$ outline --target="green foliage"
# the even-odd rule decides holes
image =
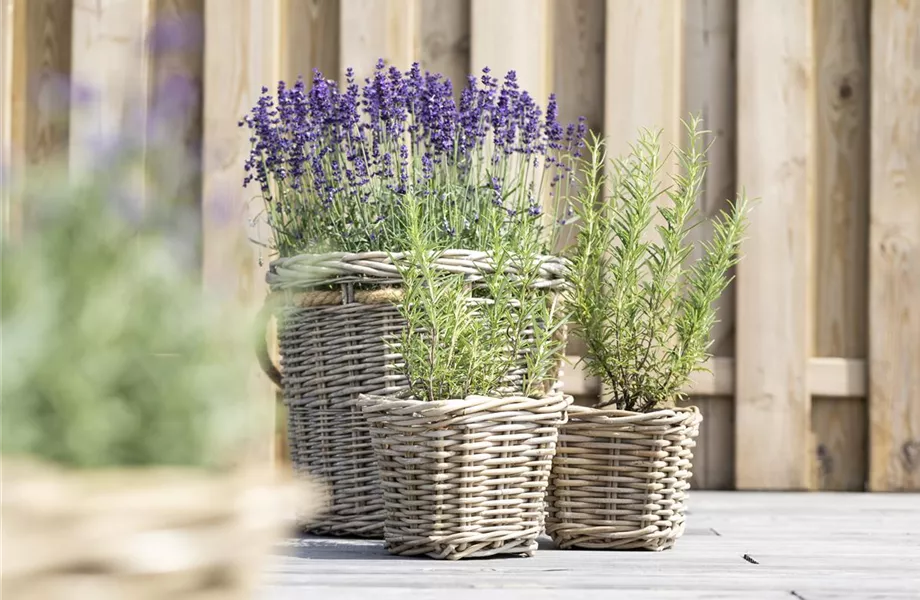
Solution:
[[[248,346],[242,319],[203,297],[198,277],[178,262],[183,250],[138,222],[128,223],[125,202],[117,197],[123,173],[109,172],[92,184],[71,187],[29,198],[30,222],[24,242],[15,245],[4,239],[2,279],[2,450],[5,455],[26,454],[79,469],[112,466],[173,465],[213,466],[237,458],[253,417],[246,395]]]
[[[498,242],[492,248],[493,269],[474,285],[462,275],[449,273],[435,266],[441,250],[432,245],[425,223],[422,205],[413,197],[408,197],[406,210],[409,250],[405,258],[397,263],[404,282],[404,295],[398,307],[407,324],[394,347],[404,356],[404,368],[414,397],[430,401],[463,398],[469,395],[501,395],[514,393],[535,396],[544,395],[555,376],[554,369],[563,349],[563,342],[556,334],[565,319],[557,299],[533,286],[539,275],[541,242],[537,237],[518,240],[513,253]],[[511,387],[507,379],[512,372],[522,375],[523,384]]]
[[[566,295],[577,332],[587,344],[585,363],[588,373],[600,377],[610,392],[608,403],[625,410],[644,411],[670,404],[680,398],[680,390],[693,371],[701,369],[708,356],[710,331],[716,319],[713,303],[729,284],[728,269],[737,262],[739,246],[745,229],[748,204],[743,195],[713,222],[713,240],[701,243],[701,258],[691,263],[694,244],[687,234],[701,222],[695,209],[706,168],[705,150],[697,118],[687,123],[688,150],[674,149],[679,174],[671,176],[671,185],[663,188],[660,135],[644,132],[626,157],[607,161],[604,142],[594,138],[582,166],[582,184],[579,193],[581,227],[571,256],[571,286]]]

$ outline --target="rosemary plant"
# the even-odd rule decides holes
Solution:
[[[407,325],[393,347],[403,355],[405,372],[414,397],[430,401],[464,398],[470,395],[490,395],[523,394],[531,396],[544,396],[555,378],[553,372],[563,350],[562,336],[557,335],[565,320],[558,299],[535,287],[540,265],[539,244],[535,237],[513,254],[499,244],[492,249],[493,269],[474,283],[461,274],[450,273],[438,267],[439,250],[433,243],[423,215],[423,204],[411,195],[406,198],[406,229],[409,249],[405,258],[397,263],[404,282],[404,295],[398,306]]]
[[[687,125],[688,149],[674,149],[679,174],[672,175],[670,187],[661,185],[663,165],[659,133],[643,132],[627,157],[607,161],[604,141],[594,138],[589,144],[588,157],[582,161],[578,208],[581,226],[571,256],[571,281],[566,297],[576,330],[588,346],[584,361],[588,373],[600,377],[607,390],[600,404],[631,411],[645,411],[675,403],[693,371],[703,369],[711,342],[709,335],[716,318],[713,304],[729,283],[728,271],[737,261],[749,206],[743,194],[713,221],[713,239],[702,243],[701,257],[693,263],[688,260],[695,246],[687,234],[701,222],[695,208],[707,166],[699,119],[691,119]]]

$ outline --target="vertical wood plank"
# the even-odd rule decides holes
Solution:
[[[353,68],[359,81],[371,73],[378,59],[383,58],[387,63],[405,70],[418,60],[420,43],[419,24],[421,9],[419,5],[420,0],[341,0],[340,39],[340,69]]]
[[[442,74],[453,83],[455,95],[459,95],[460,90],[466,85],[466,78],[470,73],[470,0],[423,0],[421,4],[420,34],[421,38],[420,61],[423,69]]]
[[[544,104],[551,90],[552,76],[551,12],[549,0],[505,0],[498,2],[491,0],[472,0],[471,33],[471,65],[473,72],[477,73],[487,66],[492,70],[492,74],[501,80],[508,71],[515,69],[520,87],[527,91],[539,102]]]
[[[812,67],[811,0],[749,0],[738,4],[738,181],[752,197],[759,198],[742,252],[744,256],[738,268],[736,363],[736,486],[741,489],[807,489],[811,486],[810,405],[807,370],[811,338],[809,328],[809,262],[808,231],[813,190],[810,174],[813,124],[810,115],[814,91]]]
[[[697,207],[704,222],[690,234],[695,242],[712,239],[713,229],[710,219],[718,215],[736,195],[735,159],[736,155],[736,67],[735,52],[737,16],[735,0],[688,0],[686,4],[685,30],[684,100],[683,115],[697,114],[703,119],[703,125],[709,132],[703,142],[711,146],[708,155],[709,164]],[[735,326],[734,303],[734,284],[730,284],[727,290],[716,303],[718,321],[713,328],[711,353],[716,356],[729,357],[734,355],[734,334]],[[698,245],[690,260],[697,260],[701,255],[701,249]]]
[[[551,8],[553,45],[552,91],[557,95],[560,123],[573,123],[583,116],[587,127],[596,134],[602,135],[604,127],[604,96],[605,0],[575,0],[567,1],[553,0]],[[566,225],[560,235],[556,250],[560,251],[574,241],[578,227],[578,223]],[[566,351],[568,355],[583,356],[587,350],[582,340],[570,333]]]
[[[866,358],[867,290],[869,107],[869,0],[841,0],[815,3],[816,120],[815,239],[813,246],[815,289],[813,300],[815,355],[823,357]],[[865,401],[861,398],[842,399],[813,397],[812,428],[814,432],[819,489],[838,490],[865,490],[867,471]]]
[[[71,42],[72,6],[70,0],[12,0],[12,39],[7,36],[4,40],[4,45],[13,49],[5,62],[13,67],[8,80],[11,84],[8,130],[10,148],[7,165],[16,176],[25,176],[29,168],[65,159],[68,144],[69,128],[68,93],[66,83],[71,67]],[[20,236],[27,220],[28,207],[15,197],[11,197],[4,213],[4,223],[12,237]]]
[[[865,491],[867,484],[868,452],[868,430],[867,407],[865,398],[833,398],[814,395],[812,399],[812,416],[815,444],[814,452],[815,456],[816,486],[819,490],[838,491]]]
[[[13,211],[11,187],[12,161],[13,70],[14,0],[0,0],[0,234],[4,239],[11,235],[13,227],[12,218]]]
[[[291,82],[302,76],[308,85],[312,78],[314,69],[318,69],[325,77],[335,79],[340,71],[339,57],[340,37],[339,23],[341,6],[339,0],[283,0],[281,76],[285,81]]]
[[[130,137],[140,145],[144,144],[148,114],[150,58],[145,36],[151,24],[152,0],[112,0],[108,2],[93,0],[73,0],[72,49],[72,81],[92,96],[92,101],[73,103],[70,116],[70,164],[72,173],[80,173],[87,166],[100,142],[111,141],[119,137]],[[143,203],[144,191],[140,189],[136,192]]]
[[[588,128],[600,134],[604,126],[604,80],[605,0],[576,0],[564,1],[554,0],[552,4],[552,20],[554,55],[552,90],[557,95],[560,123],[574,122],[584,115]]]
[[[605,131],[608,138],[608,152],[613,157],[626,154],[641,129],[662,130],[661,142],[665,152],[680,141],[680,122],[682,106],[681,80],[682,76],[683,0],[607,0],[606,13],[605,112]]]
[[[691,483],[694,489],[719,490],[734,489],[734,447],[735,443],[734,430],[734,403],[731,397],[706,396],[704,397],[691,397],[684,400],[681,406],[697,406],[703,415],[696,447],[693,452],[693,477]]]
[[[870,488],[877,491],[920,490],[920,178],[920,2],[899,0],[872,3],[871,24],[871,123],[869,269]]]
[[[269,86],[278,79],[280,68],[279,30],[280,13],[278,0],[206,0],[204,8],[207,26],[205,31],[202,201],[203,223],[203,278],[205,286],[248,309],[253,318],[265,296],[264,268],[258,264],[263,252],[248,240],[250,236],[265,243],[269,236],[264,227],[252,228],[249,223],[259,223],[260,201],[252,190],[242,188],[242,164],[249,151],[248,132],[238,127],[237,122],[256,102],[263,85]],[[259,452],[261,456],[274,458],[274,394],[271,385],[255,364],[249,381],[252,400],[272,409],[266,420],[264,434],[265,446]]]
[[[663,161],[673,146],[680,143],[680,122],[682,106],[683,32],[684,0],[607,0],[605,35],[605,108],[604,127],[608,154],[612,159],[627,155],[642,130],[660,133],[661,152]],[[671,184],[667,176],[674,171],[674,161],[665,161],[662,171],[662,187]],[[602,397],[609,395],[605,384],[600,391]]]
[[[191,272],[200,270],[200,227],[202,104],[204,5],[203,0],[154,0],[148,44],[150,55],[150,111],[148,127],[149,142],[156,150],[146,155],[150,192],[159,208],[166,214],[175,239],[181,242],[185,262]]]
[[[734,197],[736,188],[735,165],[736,141],[736,70],[735,51],[737,16],[735,0],[687,0],[685,7],[684,44],[683,115],[697,114],[703,119],[703,125],[709,132],[703,142],[710,145],[709,165],[697,207],[704,221],[690,234],[697,247],[688,260],[696,261],[702,253],[698,242],[712,240],[713,230],[710,219],[727,207],[727,200]],[[704,415],[694,461],[694,486],[701,489],[730,489],[734,483],[734,406],[730,397],[696,397],[688,399],[687,404],[696,404]],[[711,333],[711,354],[721,357],[734,357],[735,313],[735,286],[732,282],[715,304],[717,320]]]

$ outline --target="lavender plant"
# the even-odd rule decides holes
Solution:
[[[407,195],[417,199],[427,243],[436,248],[492,249],[498,242],[512,250],[537,238],[548,251],[556,228],[574,215],[558,200],[568,197],[573,158],[579,156],[585,131],[583,119],[564,128],[558,121],[557,101],[550,95],[545,112],[529,93],[520,89],[514,71],[508,72],[501,84],[486,68],[479,77],[470,76],[456,103],[451,82],[438,74],[422,73],[418,64],[403,72],[380,61],[360,88],[349,68],[343,90],[316,72],[309,90],[302,79],[290,87],[281,81],[274,97],[267,88],[250,114],[239,123],[251,130],[252,151],[245,165],[245,184],[258,183],[276,251],[284,256],[307,252],[405,251],[410,247]],[[545,198],[560,215],[544,216]]]
[[[707,165],[699,119],[693,118],[686,126],[689,142],[687,150],[674,149],[679,173],[671,177],[672,185],[663,188],[660,135],[644,132],[626,157],[610,161],[610,176],[604,141],[594,138],[589,145],[589,157],[582,162],[582,184],[579,191],[580,230],[572,253],[568,302],[576,330],[588,346],[584,360],[588,373],[600,377],[610,393],[599,403],[634,412],[672,404],[681,397],[681,388],[688,382],[691,372],[702,369],[708,354],[710,331],[716,319],[713,304],[729,283],[728,270],[736,263],[749,207],[743,194],[713,221],[713,240],[701,243],[701,259],[687,263],[695,245],[687,235],[701,221],[695,209]]]

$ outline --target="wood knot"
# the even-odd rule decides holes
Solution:
[[[916,470],[920,467],[920,440],[909,440],[902,445],[901,450],[901,462],[906,471],[912,472]]]
[[[817,446],[816,451],[816,455],[818,462],[820,471],[822,475],[830,475],[833,471],[833,458],[825,445],[822,443]]]
[[[848,80],[843,80],[840,85],[838,91],[840,98],[845,100],[851,98],[853,94],[853,88]]]

